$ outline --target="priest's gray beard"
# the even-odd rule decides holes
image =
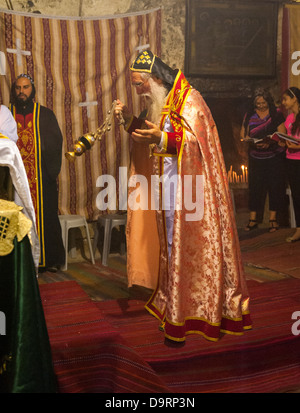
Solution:
[[[148,111],[147,119],[153,123],[159,125],[162,114],[162,110],[165,104],[168,93],[167,89],[162,85],[160,85],[151,78],[149,78],[150,92],[143,95],[146,101],[146,107]]]

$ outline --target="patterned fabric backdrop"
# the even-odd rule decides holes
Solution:
[[[282,91],[283,91],[292,86],[300,88],[300,5],[285,5],[283,12],[282,41]]]
[[[140,49],[150,47],[153,52],[160,56],[161,48],[161,9],[155,9],[148,12],[102,18],[53,18],[40,15],[0,11],[0,53],[1,57],[0,102],[8,106],[11,84],[20,73],[27,73],[33,77],[36,88],[36,101],[53,110],[56,115],[64,137],[63,153],[73,150],[73,142],[87,132],[95,132],[105,119],[113,101],[119,98],[137,114],[141,108],[141,103],[131,86],[130,81],[129,65]],[[102,213],[96,205],[96,197],[103,188],[96,186],[97,178],[103,174],[112,175],[116,181],[117,194],[119,185],[119,166],[129,167],[129,137],[113,119],[111,130],[87,152],[71,163],[63,156],[61,173],[59,179],[59,208],[61,214],[80,214],[93,221]]]

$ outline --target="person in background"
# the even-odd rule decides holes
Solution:
[[[166,338],[178,342],[183,342],[188,334],[200,334],[209,340],[218,341],[222,332],[241,334],[251,327],[248,293],[242,265],[239,243],[225,166],[216,126],[209,109],[198,91],[191,86],[180,70],[171,68],[149,50],[139,54],[130,67],[132,85],[147,107],[138,117],[134,116],[126,105],[117,99],[115,115],[125,121],[125,129],[133,138],[131,155],[130,190],[128,195],[127,248],[127,269],[129,284],[143,285],[150,277],[155,291],[146,306],[146,310],[159,319]],[[136,209],[131,197],[141,186],[146,192],[158,178],[162,181],[146,199],[153,197],[157,204],[152,207],[144,202],[144,210]],[[141,185],[138,181],[142,175],[145,179],[146,185]],[[191,196],[196,202],[191,206]]]
[[[285,125],[287,134],[296,138],[299,139],[299,144],[288,141],[285,141],[286,145],[286,160],[288,180],[290,186],[293,202],[296,224],[296,232],[285,240],[288,242],[295,242],[300,240],[300,187],[299,183],[300,171],[300,113],[299,109],[300,101],[300,90],[296,87],[291,87],[285,91],[282,96],[282,103],[286,110],[290,112],[285,121]]]
[[[17,144],[21,154],[27,175],[32,199],[36,215],[37,228],[40,244],[40,256],[39,271],[42,272],[46,270],[56,272],[64,262],[64,249],[60,224],[58,216],[58,197],[57,178],[60,172],[62,157],[62,135],[56,117],[51,110],[34,101],[35,93],[35,86],[32,78],[26,74],[20,74],[11,87],[11,111],[17,123],[18,133],[19,138]]]
[[[272,140],[267,137],[277,131],[281,132],[285,132],[285,128],[284,123],[285,119],[280,109],[275,106],[274,101],[270,93],[260,88],[255,91],[251,101],[251,106],[244,118],[240,134],[241,140],[249,142],[248,157],[249,206],[250,214],[249,221],[244,231],[249,231],[258,227],[257,214],[264,209],[265,194],[269,194],[269,232],[275,232],[279,227],[277,220],[277,212],[284,209],[285,203],[286,184],[285,169],[285,146]],[[260,141],[255,142],[256,138]]]
[[[36,228],[36,224],[35,213],[30,192],[27,176],[20,152],[16,143],[18,139],[16,122],[9,109],[5,106],[1,104],[0,109],[0,199],[11,201],[22,208],[22,212],[32,221],[32,227],[30,231],[30,239],[33,258],[36,271],[38,271],[39,258],[40,252],[38,236]],[[6,242],[2,236],[1,242]]]

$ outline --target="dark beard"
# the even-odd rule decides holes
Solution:
[[[28,109],[28,107],[32,107],[33,103],[33,100],[35,96],[35,91],[34,87],[29,97],[24,100],[16,96],[16,94],[14,88],[12,88],[11,97],[11,102],[19,109]]]
[[[26,100],[16,97],[15,102],[16,107],[18,108],[22,108],[24,109],[31,105],[32,105],[33,97],[32,99],[31,94],[29,97],[25,99]]]

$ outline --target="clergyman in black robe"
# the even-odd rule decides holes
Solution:
[[[39,272],[46,271],[57,271],[64,263],[64,249],[61,228],[58,216],[58,191],[57,178],[60,172],[62,159],[62,135],[55,115],[52,110],[34,102],[35,88],[32,78],[26,74],[21,74],[12,85],[10,109],[17,123],[19,138],[17,142],[25,167],[29,183],[32,198],[35,209],[37,226],[40,244],[40,251]]]

